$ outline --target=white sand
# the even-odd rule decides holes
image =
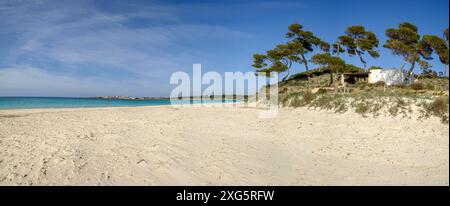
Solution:
[[[155,107],[67,109],[0,110],[0,185],[449,185],[449,134],[448,124],[443,124],[434,118],[423,121],[386,117],[364,118],[352,113],[341,114],[303,109],[282,109],[276,119],[258,119],[258,110],[253,108],[186,108],[176,109],[169,106]]]

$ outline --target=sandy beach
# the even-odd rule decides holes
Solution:
[[[435,118],[423,120],[387,117],[365,118],[351,112],[336,114],[332,112],[303,109],[280,109],[278,117],[271,119],[258,118],[259,110],[254,108],[173,108],[169,106],[149,107],[97,108],[73,109],[44,109],[0,110],[0,185],[449,185],[449,127]]]

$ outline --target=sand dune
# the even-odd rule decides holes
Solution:
[[[329,112],[304,109],[281,109],[276,119],[258,119],[258,110],[253,108],[173,108],[169,106],[117,108],[59,109],[0,110],[0,185],[449,185],[449,127],[436,119],[419,120],[386,117],[364,118],[352,113],[336,114]]]

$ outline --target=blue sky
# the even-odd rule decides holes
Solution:
[[[298,22],[324,40],[332,43],[349,25],[364,25],[366,29],[375,32],[381,43],[379,49],[381,57],[377,59],[366,58],[369,66],[375,65],[388,68],[401,66],[402,59],[381,46],[386,41],[385,28],[397,27],[399,23],[407,21],[417,25],[421,34],[433,34],[441,36],[444,29],[448,27],[449,9],[449,0],[375,0],[358,1],[354,0],[242,1],[104,1],[83,0],[65,1],[29,0],[0,0],[0,96],[92,96],[115,95],[146,96],[168,96],[173,86],[168,85],[170,76],[175,71],[191,71],[194,63],[201,63],[203,71],[255,71],[251,66],[253,54],[263,52],[287,41],[284,37],[288,25]],[[357,58],[343,55],[347,63],[363,66]],[[436,60],[432,60],[433,69],[440,71],[445,67]],[[303,71],[304,67],[300,65],[295,65],[292,73]]]

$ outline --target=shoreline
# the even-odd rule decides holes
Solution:
[[[240,103],[238,99],[236,102],[229,102],[233,100],[224,100],[228,102],[224,102],[217,100],[217,102],[209,102],[205,103],[201,102],[195,103],[197,102],[191,103],[169,104],[149,105],[132,105],[134,106],[129,105],[111,106],[112,105],[104,106],[97,106],[67,107],[38,107],[32,108],[34,107],[28,108],[4,108],[0,107],[0,112],[2,111],[15,110],[24,110],[45,109],[79,109],[100,108],[124,108],[145,107],[166,106],[188,105],[199,105],[220,104]],[[149,100],[145,100],[143,101],[147,101]],[[140,100],[135,100],[138,101]]]

